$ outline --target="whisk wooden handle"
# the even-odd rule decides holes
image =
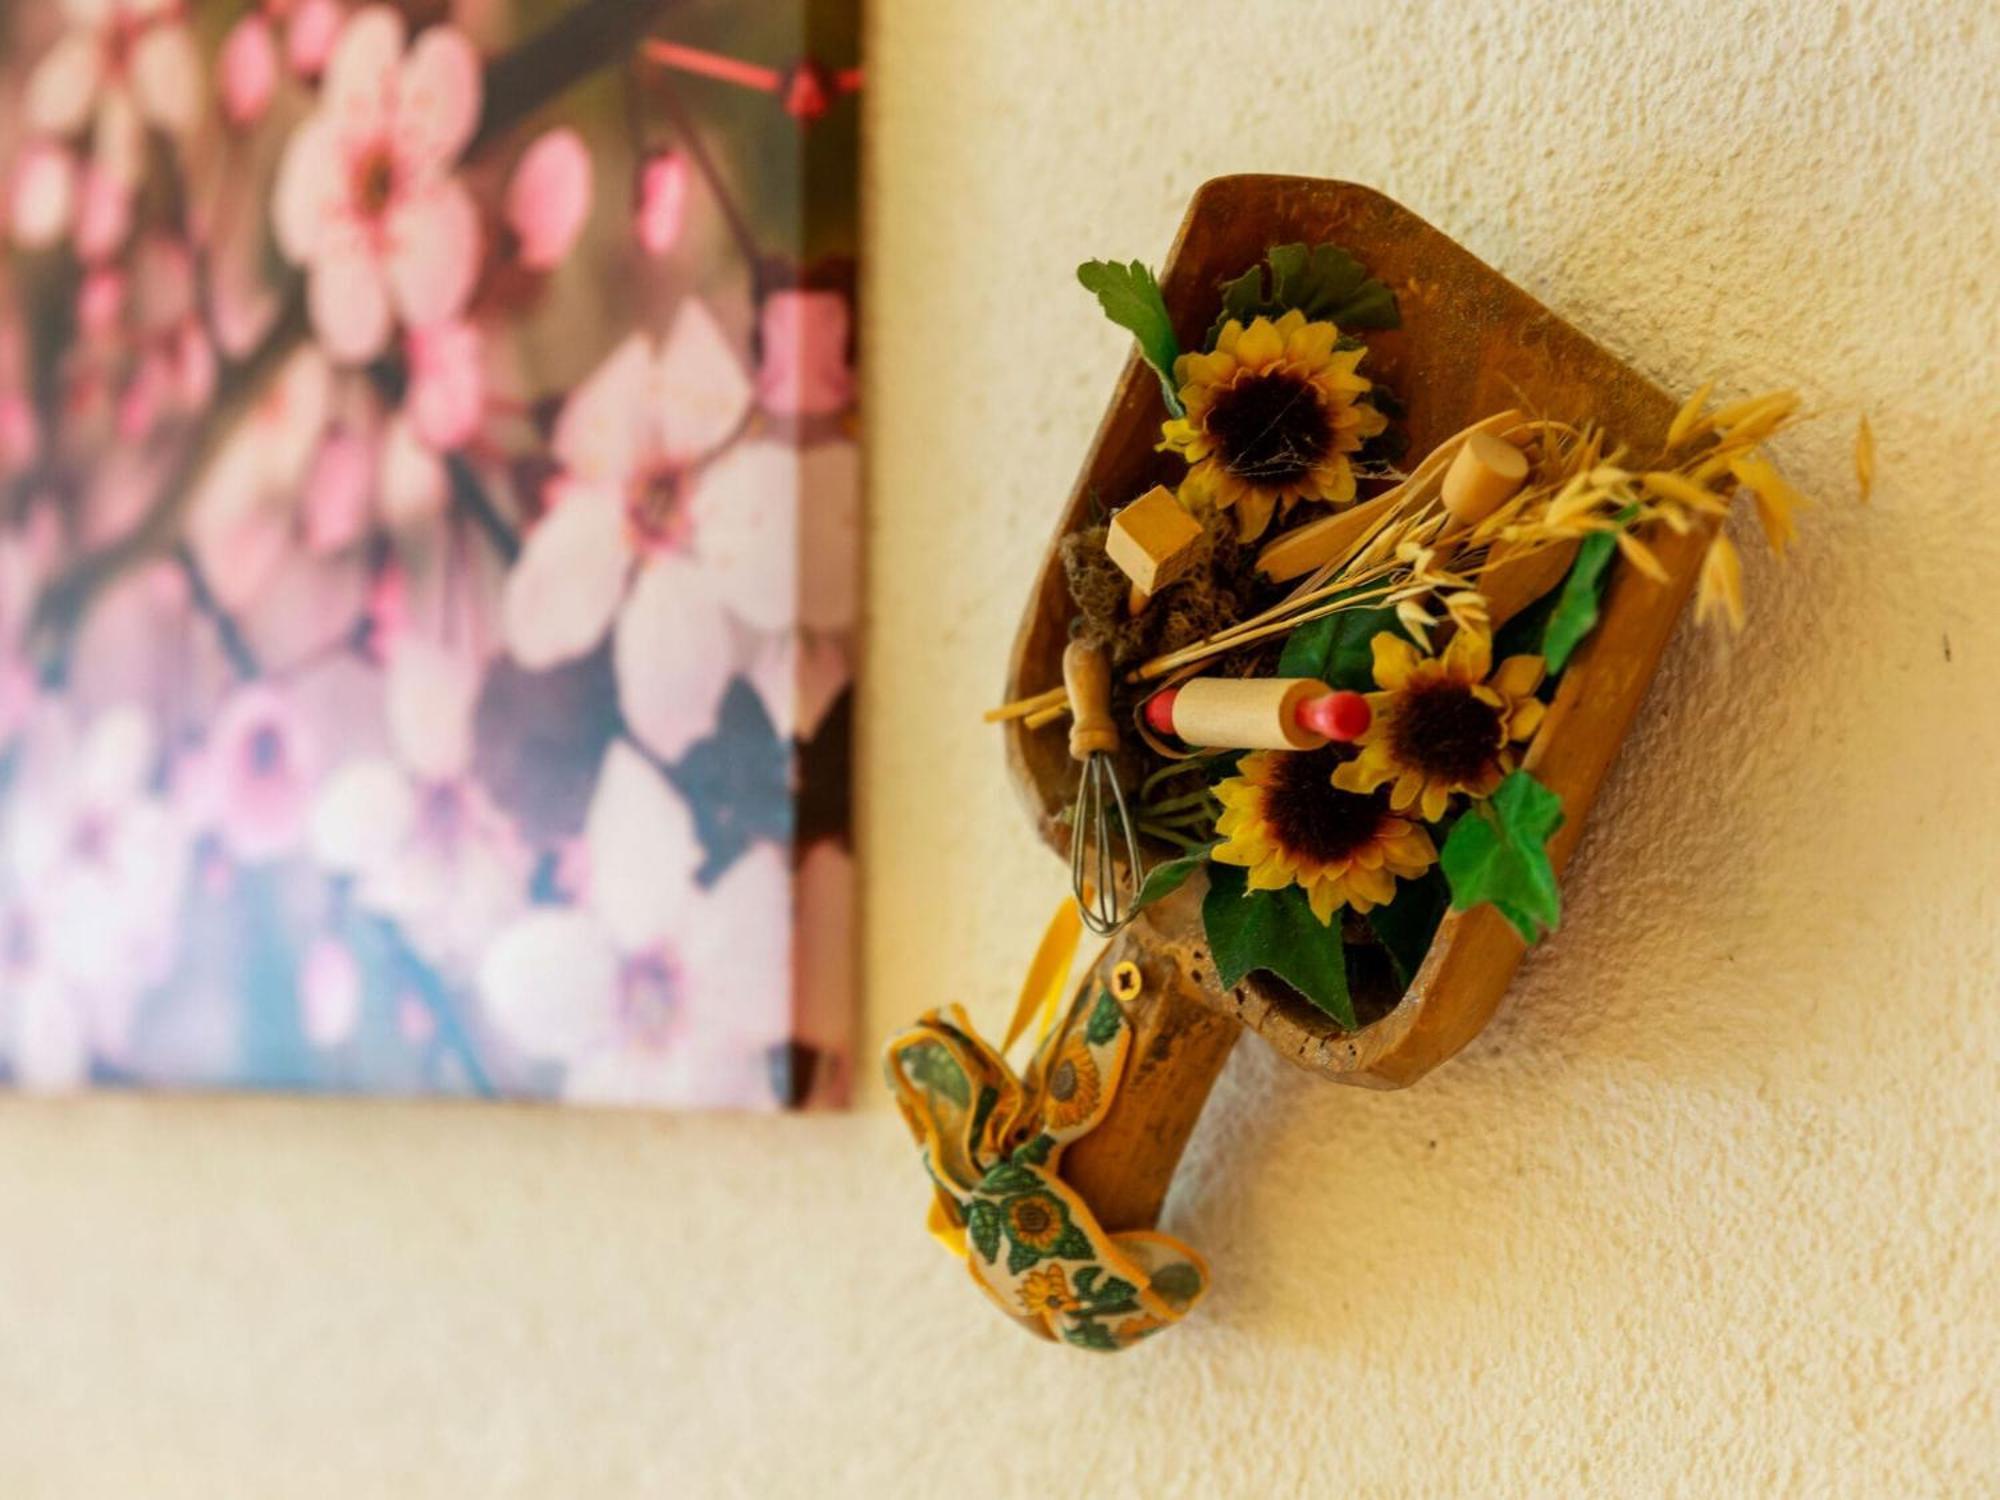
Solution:
[[[1063,677],[1073,716],[1068,746],[1072,757],[1082,762],[1094,753],[1115,753],[1119,744],[1119,732],[1109,710],[1110,690],[1110,665],[1101,645],[1079,638],[1069,643],[1063,655]]]

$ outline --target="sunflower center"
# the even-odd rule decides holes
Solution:
[[[1059,1226],[1053,1206],[1044,1198],[1036,1194],[1016,1199],[1009,1209],[1012,1226],[1018,1236],[1032,1242],[1050,1236]]]
[[[1279,755],[1275,772],[1265,791],[1265,815],[1285,851],[1327,864],[1346,859],[1376,838],[1385,810],[1378,795],[1352,793],[1331,785],[1332,773],[1353,753],[1345,748],[1330,746],[1317,750]]]
[[[1487,768],[1503,742],[1504,727],[1499,709],[1475,696],[1469,685],[1447,680],[1414,687],[1405,697],[1389,733],[1394,760],[1419,769],[1433,779],[1461,783],[1472,782]]]
[[[386,144],[378,144],[362,154],[353,168],[353,200],[362,215],[371,220],[380,218],[387,208],[395,193],[397,175],[395,161]]]
[[[1291,483],[1312,472],[1331,450],[1335,430],[1312,385],[1292,371],[1280,369],[1242,378],[1218,396],[1206,419],[1207,430],[1215,438],[1225,469],[1240,478],[1268,485]]]
[[[1050,1095],[1059,1102],[1066,1102],[1075,1095],[1077,1084],[1077,1071],[1073,1060],[1064,1059],[1051,1071],[1048,1088]]]

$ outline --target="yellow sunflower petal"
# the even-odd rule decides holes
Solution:
[[[1539,687],[1545,675],[1545,664],[1543,658],[1533,655],[1519,655],[1505,659],[1491,678],[1491,685],[1509,698],[1520,698],[1532,695]]]
[[[1344,763],[1333,772],[1331,779],[1332,785],[1339,790],[1360,794],[1371,792],[1396,775],[1393,770],[1364,754],[1363,757]]]
[[[1259,370],[1277,361],[1284,353],[1284,337],[1268,318],[1260,316],[1244,332],[1233,351],[1238,364],[1248,369]]]
[[[1374,679],[1378,687],[1392,691],[1404,689],[1421,658],[1414,645],[1392,632],[1384,631],[1376,634],[1371,641]]]
[[[1315,371],[1329,359],[1338,336],[1338,329],[1330,322],[1305,323],[1301,314],[1300,322],[1286,332],[1286,357]]]
[[[1546,714],[1546,706],[1538,699],[1528,698],[1515,708],[1507,723],[1507,733],[1509,738],[1516,741],[1524,741],[1530,739],[1539,727]]]
[[[1435,783],[1425,783],[1422,792],[1422,815],[1428,821],[1435,821],[1443,816],[1449,805],[1450,788]]]
[[[1483,682],[1491,668],[1491,639],[1485,632],[1459,630],[1445,650],[1443,661],[1447,674],[1458,681],[1473,683]]]

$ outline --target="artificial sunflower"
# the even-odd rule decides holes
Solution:
[[[1080,1124],[1091,1116],[1098,1106],[1100,1095],[1099,1070],[1083,1035],[1073,1032],[1065,1041],[1047,1074],[1044,1089],[1043,1123],[1049,1130],[1064,1130]]]
[[[1235,508],[1238,534],[1246,542],[1263,534],[1275,510],[1286,511],[1299,501],[1350,502],[1355,496],[1355,478],[1348,457],[1387,425],[1382,411],[1357,399],[1373,387],[1357,370],[1364,348],[1339,348],[1340,330],[1331,322],[1310,322],[1295,308],[1274,321],[1260,315],[1247,326],[1234,318],[1226,323],[1212,352],[1181,355],[1173,368],[1186,415],[1163,423],[1163,446],[1182,453],[1203,491],[1221,508]]]
[[[1074,1310],[1082,1304],[1071,1292],[1065,1273],[1060,1265],[1050,1264],[1023,1277],[1016,1289],[1023,1312],[1028,1315],[1046,1312],[1058,1313]]]
[[[1390,632],[1377,633],[1372,642],[1374,679],[1380,691],[1368,695],[1373,720],[1358,742],[1360,754],[1333,772],[1333,785],[1358,794],[1390,784],[1389,802],[1399,812],[1418,810],[1426,821],[1440,818],[1455,792],[1479,799],[1490,795],[1516,764],[1514,745],[1531,737],[1543,718],[1545,706],[1535,695],[1546,673],[1542,657],[1514,656],[1492,669],[1490,637],[1484,631],[1460,629],[1439,657],[1422,655],[1413,644]]]
[[[1330,745],[1316,751],[1251,753],[1240,762],[1238,773],[1214,788],[1224,809],[1215,826],[1225,840],[1212,851],[1213,860],[1247,868],[1250,890],[1275,890],[1296,884],[1303,890],[1318,921],[1327,925],[1343,904],[1362,914],[1393,899],[1396,881],[1421,875],[1438,856],[1429,835],[1414,822],[1394,815],[1381,797],[1340,789],[1333,776],[1350,750]]]

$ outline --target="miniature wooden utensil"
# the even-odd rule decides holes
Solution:
[[[1239,678],[1197,677],[1154,694],[1145,707],[1147,722],[1157,732],[1203,748],[1301,751],[1321,748],[1330,741],[1352,742],[1368,729],[1371,718],[1367,700],[1357,692],[1335,692],[1325,683],[1311,678]]]
[[[1067,744],[1071,758],[1082,766],[1077,782],[1070,833],[1071,887],[1086,926],[1102,936],[1114,933],[1128,921],[1132,901],[1121,890],[1119,859],[1121,845],[1130,889],[1135,897],[1145,875],[1138,837],[1113,760],[1119,746],[1119,730],[1109,711],[1110,668],[1102,645],[1078,638],[1065,647],[1061,670],[1073,717]],[[1113,836],[1112,815],[1115,808],[1118,837]]]
[[[1397,293],[1404,326],[1369,336],[1371,374],[1403,399],[1412,461],[1475,421],[1519,405],[1598,428],[1643,452],[1658,446],[1675,411],[1668,396],[1406,209],[1366,187],[1300,177],[1242,176],[1212,180],[1195,195],[1159,279],[1184,349],[1199,348],[1221,281],[1238,276],[1274,244],[1337,242]],[[1127,1008],[1136,1033],[1126,1081],[1105,1120],[1069,1154],[1064,1173],[1110,1230],[1142,1228],[1154,1223],[1185,1142],[1240,1027],[1255,1030],[1292,1062],[1340,1081],[1381,1088],[1409,1085],[1464,1046],[1490,1019],[1524,951],[1518,935],[1490,906],[1448,915],[1408,988],[1353,986],[1361,1026],[1348,1032],[1285,987],[1256,974],[1227,992],[1218,987],[1199,916],[1205,882],[1198,877],[1142,911],[1114,939],[1102,963],[1133,962],[1146,976],[1142,999]],[[1562,799],[1566,820],[1549,849],[1559,871],[1578,842],[1591,803],[1645,693],[1676,620],[1694,586],[1708,531],[1658,538],[1664,582],[1621,567],[1606,592],[1598,626],[1573,656],[1524,764]],[[1091,524],[1094,494],[1135,494],[1182,477],[1184,463],[1157,450],[1161,417],[1158,380],[1136,357],[1128,363],[1059,523],[1014,644],[1005,699],[1025,699],[1059,677],[1074,611],[1058,548],[1064,534]],[[1012,719],[1005,728],[1012,779],[1048,842],[1063,851],[1084,831],[1065,822],[1076,771],[1061,742]]]

